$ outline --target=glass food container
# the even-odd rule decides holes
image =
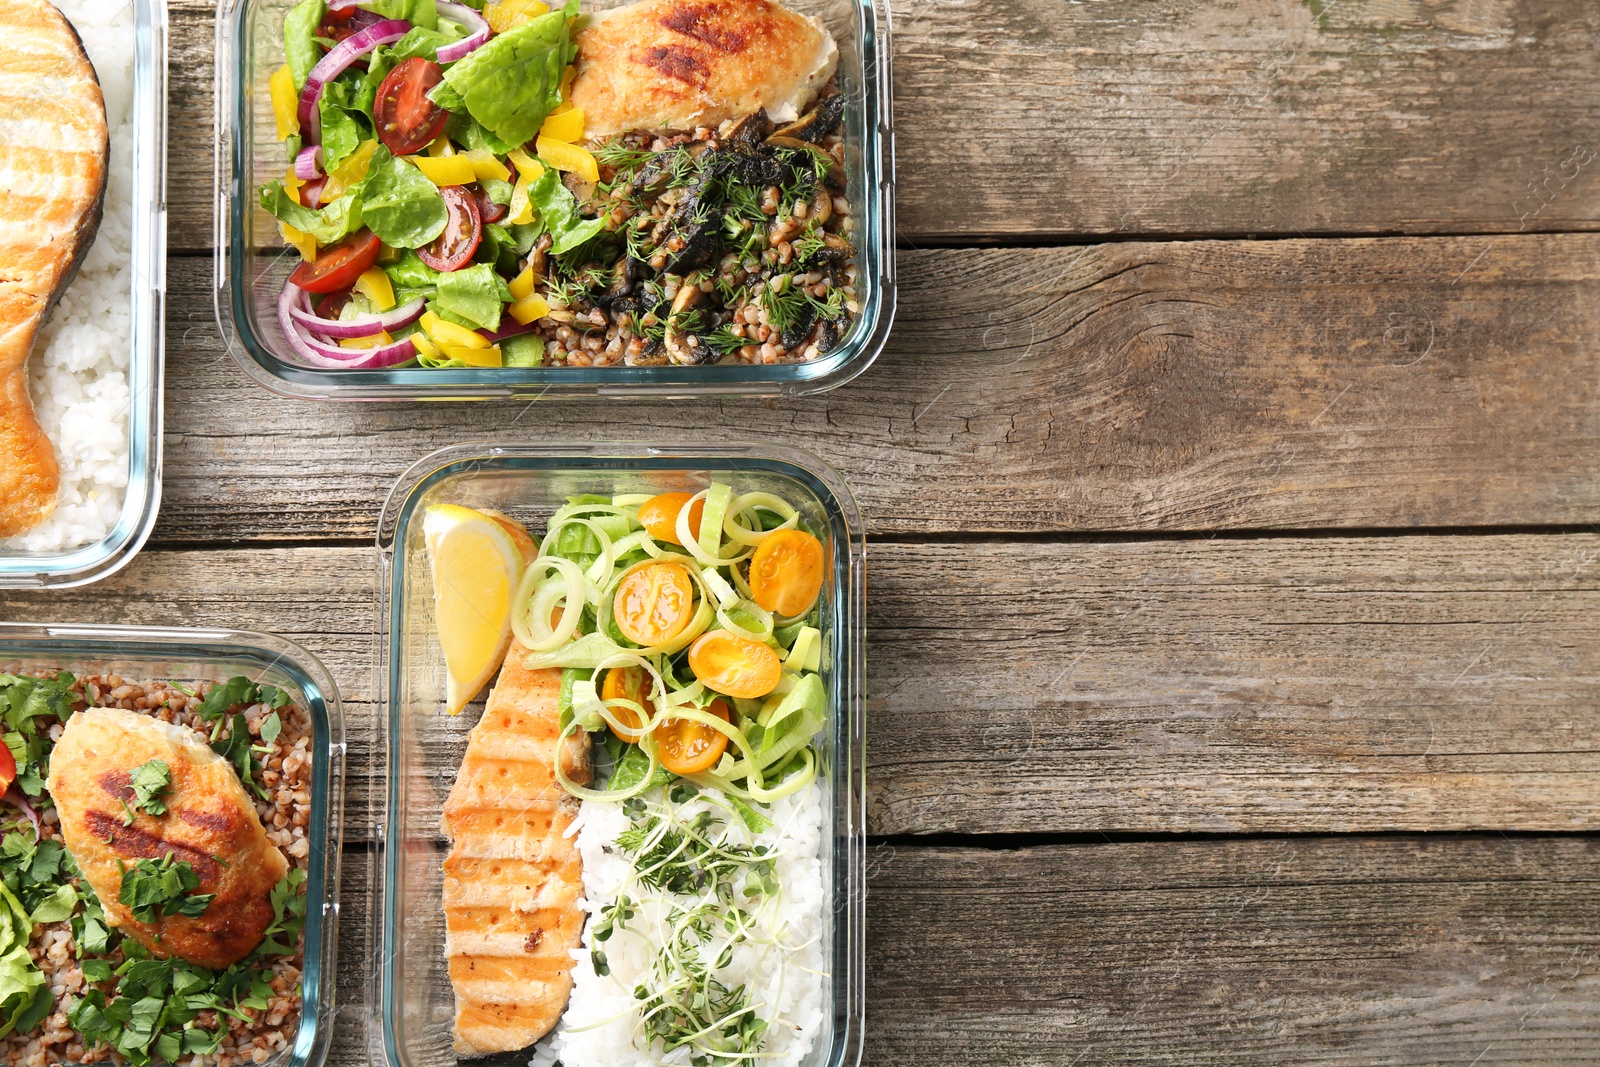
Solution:
[[[132,0],[134,60],[130,126],[132,172],[129,222],[132,262],[129,277],[130,329],[127,380],[130,404],[127,416],[129,463],[126,489],[120,513],[103,539],[63,551],[38,552],[0,546],[0,587],[78,586],[101,579],[127,564],[145,543],[156,519],[161,480],[162,372],[164,353],[164,311],[166,256],[165,168],[166,164],[168,19],[166,0]],[[106,214],[114,210],[109,189]]]
[[[60,668],[75,672],[118,673],[134,679],[189,681],[222,680],[239,675],[283,689],[312,716],[312,797],[303,978],[303,1012],[294,1043],[266,1061],[267,1067],[319,1067],[325,1061],[333,1034],[340,865],[343,833],[344,721],[338,690],[322,664],[304,648],[276,636],[242,631],[0,623],[0,672]]]
[[[718,365],[701,367],[503,368],[332,370],[309,367],[290,355],[276,317],[276,301],[299,254],[283,248],[276,222],[256,201],[259,186],[283,174],[288,163],[276,138],[267,79],[283,62],[282,21],[295,0],[219,0],[217,11],[217,218],[215,292],[217,321],[228,348],[244,372],[267,389],[286,396],[323,399],[520,398],[584,395],[673,397],[742,394],[768,396],[806,395],[838,387],[866,370],[886,343],[895,307],[893,134],[891,116],[889,15],[881,0],[790,0],[795,9],[822,18],[839,44],[838,79],[848,101],[845,120],[849,196],[856,212],[859,316],[837,349],[811,362],[770,366]],[[585,0],[585,11],[614,6],[620,0]]]
[[[432,587],[421,522],[426,507],[442,502],[500,509],[540,534],[551,512],[571,494],[641,492],[701,488],[713,480],[783,495],[822,538],[830,558],[822,591],[822,669],[830,700],[828,726],[817,741],[824,812],[820,863],[833,906],[824,917],[824,1027],[806,1067],[853,1065],[860,1060],[864,1019],[864,807],[863,662],[864,544],[860,514],[842,478],[815,457],[794,450],[748,447],[673,450],[639,445],[489,446],[447,447],[412,466],[392,491],[380,518],[383,650],[381,731],[373,751],[387,753],[387,766],[373,790],[387,805],[378,829],[381,903],[378,907],[375,1059],[394,1067],[442,1067],[457,1062],[449,1042],[455,1002],[445,966],[441,864],[448,850],[439,828],[440,811],[459,767],[477,707],[453,718],[443,712],[444,665],[434,632]],[[530,1053],[526,1050],[473,1062],[522,1067]]]

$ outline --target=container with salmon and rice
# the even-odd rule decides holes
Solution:
[[[893,306],[886,39],[871,4],[835,0],[808,14],[769,0],[647,0],[589,11],[575,0],[553,9],[541,0],[499,0],[480,6],[443,0],[303,0],[293,7],[225,2],[218,23],[226,51],[217,68],[236,98],[223,143],[218,319],[245,371],[280,393],[334,397],[479,396],[555,392],[817,392],[857,375],[883,345]]]
[[[125,564],[142,545],[154,522],[159,492],[164,249],[165,0],[0,0],[0,32],[11,45],[0,52],[0,110],[12,118],[0,125],[0,258],[6,265],[0,284],[0,586],[77,585],[103,577]]]
[[[417,464],[396,487],[380,521],[386,563],[383,828],[377,1014],[384,1059],[392,1067],[474,1062],[582,1067],[829,1065],[858,1062],[863,1021],[862,542],[860,518],[839,477],[811,456],[749,449],[678,453],[634,447],[450,448]]]

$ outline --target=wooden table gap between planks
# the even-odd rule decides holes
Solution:
[[[173,4],[166,496],[154,544],[122,575],[71,594],[0,594],[0,619],[241,626],[282,633],[322,656],[346,691],[353,767],[373,765],[373,536],[379,503],[400,471],[431,449],[471,439],[769,441],[814,451],[847,475],[868,518],[869,549],[869,1062],[876,1064],[1600,1064],[1600,481],[1600,115],[1600,8],[1580,0],[1131,0],[1111,5],[1029,0],[906,0],[894,5],[901,301],[889,350],[857,384],[808,401],[316,406],[272,398],[241,377],[215,333],[210,290],[213,7]],[[370,777],[354,774],[348,792],[344,989],[358,994],[366,963],[365,854],[377,815]],[[329,1061],[339,1067],[365,1062],[353,1035]]]

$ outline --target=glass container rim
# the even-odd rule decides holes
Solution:
[[[331,1021],[336,1001],[339,898],[345,807],[343,793],[345,742],[344,705],[335,679],[317,656],[298,643],[274,634],[238,629],[22,622],[0,622],[0,656],[25,654],[37,657],[103,655],[214,661],[234,658],[260,662],[262,673],[275,670],[287,676],[299,690],[313,727],[312,792],[305,915],[301,1018],[294,1038],[266,1067],[321,1067],[332,1043]]]
[[[103,538],[70,550],[44,553],[0,551],[0,588],[74,588],[98,581],[125,567],[143,547],[153,530],[160,503],[162,472],[167,212],[165,203],[169,32],[167,0],[133,0],[135,23],[131,215],[134,276],[131,292],[129,351],[128,482],[116,522]]]
[[[812,362],[775,365],[719,365],[710,367],[496,368],[337,370],[308,367],[280,358],[251,326],[247,301],[245,219],[253,202],[244,190],[252,162],[251,149],[238,134],[247,126],[249,71],[242,25],[255,0],[218,0],[216,18],[216,168],[214,313],[225,347],[243,373],[268,391],[287,398],[336,400],[551,399],[586,396],[672,398],[718,395],[799,396],[831,391],[864,373],[884,350],[897,308],[890,18],[885,0],[849,0],[860,47],[863,83],[859,102],[863,132],[861,210],[870,237],[862,245],[875,284],[844,345]]]
[[[397,652],[403,609],[395,592],[406,570],[403,535],[429,486],[475,466],[498,473],[671,471],[696,469],[696,460],[730,469],[754,469],[797,479],[843,527],[836,570],[842,573],[835,611],[838,676],[835,704],[842,718],[836,731],[834,833],[840,838],[835,859],[833,936],[840,951],[833,997],[837,1024],[822,1062],[829,1067],[852,1067],[862,1059],[865,1018],[865,659],[864,654],[865,534],[858,505],[844,478],[825,461],[799,448],[769,445],[694,445],[681,448],[637,442],[530,444],[469,442],[441,448],[417,460],[398,479],[381,510],[377,536],[380,576],[378,592],[381,704],[377,733],[391,754],[399,748],[395,695],[401,687]],[[382,771],[386,780],[378,789],[386,808],[377,819],[379,848],[377,889],[383,898],[373,910],[374,938],[384,965],[374,969],[372,1002],[380,1034],[375,1051],[387,1067],[405,1067],[395,1053],[395,995],[387,944],[396,906],[389,888],[397,876],[399,849],[389,842],[401,786],[386,764]]]

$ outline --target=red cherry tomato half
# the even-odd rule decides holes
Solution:
[[[359,277],[375,263],[381,250],[381,241],[369,230],[364,228],[337,244],[321,250],[314,261],[300,264],[290,276],[290,282],[306,291],[316,293],[331,293],[350,288]]]
[[[507,206],[496,203],[478,186],[474,185],[469,187],[472,192],[478,208],[481,220],[485,224],[497,222],[507,214],[508,210]]]
[[[314,311],[317,316],[327,319],[337,319],[346,305],[351,299],[351,290],[344,290],[324,295],[314,303]]]
[[[0,743],[0,793],[8,788],[15,780],[17,776],[17,767],[14,755],[6,744]]]
[[[316,208],[322,206],[321,196],[327,183],[327,177],[319,177],[306,182],[301,187],[299,191],[301,205],[310,208]]]
[[[441,68],[435,62],[414,56],[396,65],[381,83],[375,98],[373,113],[378,139],[396,156],[419,153],[441,134],[448,119],[448,112],[429,99],[426,93],[443,80]]]
[[[351,17],[356,9],[352,8],[342,11],[327,10],[317,30],[317,36],[339,42],[359,32],[359,27],[352,24]]]
[[[450,186],[439,190],[448,210],[448,220],[445,228],[431,244],[417,250],[419,256],[429,267],[442,272],[455,271],[467,265],[481,242],[482,234],[482,223],[476,198],[462,187]]]

